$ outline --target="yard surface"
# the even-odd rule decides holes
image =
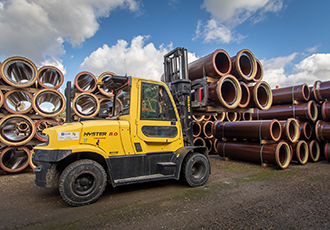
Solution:
[[[281,170],[274,166],[262,167],[258,164],[236,161],[225,161],[215,154],[210,156],[212,172],[208,181],[204,187],[190,188],[177,181],[164,181],[112,188],[108,186],[99,200],[93,204],[81,207],[70,207],[61,198],[57,188],[47,189],[37,187],[34,183],[34,175],[30,168],[19,174],[10,174],[0,171],[0,229],[136,229],[281,229],[330,229],[330,163],[324,160],[316,163],[308,163],[304,165],[299,165],[293,162],[287,169]]]

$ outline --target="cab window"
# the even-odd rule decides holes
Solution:
[[[176,121],[176,117],[173,105],[167,92],[165,88],[161,85],[146,83],[142,83],[141,102],[141,115],[140,120],[167,120]]]

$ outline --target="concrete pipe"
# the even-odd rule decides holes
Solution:
[[[246,161],[263,163],[270,164],[276,164],[279,168],[284,169],[288,167],[290,163],[291,159],[290,146],[285,142],[281,141],[277,143],[273,144],[269,144],[261,145],[259,143],[231,142],[223,142],[219,141],[217,145],[218,153],[221,157],[227,157],[233,159],[241,160]]]
[[[246,139],[253,140],[268,140],[279,141],[281,137],[282,129],[280,122],[276,119],[271,120],[257,121],[248,121],[226,122],[222,122],[218,121],[214,122],[212,128],[212,132],[215,138],[219,139],[230,138]]]
[[[300,125],[297,120],[293,118],[289,118],[289,119],[282,121],[284,120],[279,121],[282,127],[282,133],[281,138],[290,142],[291,143],[296,143],[300,137]]]
[[[34,136],[36,131],[35,126],[32,120],[28,117],[24,115],[11,114],[4,117],[0,120],[0,140],[3,144],[11,146],[19,146],[24,145],[30,141]]]
[[[188,69],[189,79],[192,80],[198,79],[203,77],[206,76],[214,78],[219,78],[226,75],[230,73],[232,68],[232,65],[230,57],[226,51],[221,49],[217,49],[216,51],[193,62],[188,64]]]
[[[330,121],[330,102],[328,101],[324,101],[321,106],[321,111],[322,119],[325,121]]]
[[[263,81],[257,83],[253,86],[250,86],[249,88],[251,96],[251,99],[249,105],[247,106],[251,108],[253,107],[260,108],[258,109],[264,110],[268,110],[272,105],[272,91],[268,83]]]
[[[317,140],[321,142],[323,141],[330,140],[330,122],[322,121],[323,120],[318,120],[315,125],[315,132]]]
[[[234,109],[237,107],[241,100],[242,95],[242,91],[239,82],[234,76],[231,75],[227,75],[222,77],[217,81],[209,85],[209,102],[214,105],[219,106],[223,106],[230,109]]]
[[[322,101],[328,99],[330,99],[330,81],[323,82],[321,81],[316,81],[313,86],[314,96],[317,101]]]
[[[280,105],[272,106],[267,110],[263,110],[255,109],[252,115],[253,119],[271,119],[276,118],[282,120],[284,120],[292,117],[302,121],[311,120],[309,121],[314,121],[317,119],[318,113],[317,106],[315,102],[313,101],[309,101],[306,103],[304,103],[296,105]]]
[[[87,118],[95,117],[99,112],[100,108],[100,103],[98,99],[95,95],[88,93],[80,93],[82,94],[78,94],[73,100],[73,105],[72,107],[74,112],[78,117]]]
[[[12,147],[7,147],[2,150],[0,154],[0,167],[5,171],[10,173],[14,173],[19,172],[25,169],[29,164],[30,150],[26,147],[22,146],[18,147],[16,147],[10,146]]]
[[[192,115],[193,120],[197,122],[202,122],[204,119],[205,115]]]
[[[236,112],[225,112],[225,118],[226,118],[225,120],[229,122],[234,122],[238,120],[238,113]]]
[[[74,85],[77,90],[82,93],[91,93],[95,91],[97,87],[97,80],[95,76],[91,73],[86,71],[84,71],[77,74],[74,80]]]
[[[301,134],[299,139],[306,140],[310,140],[312,136],[314,128],[310,123],[306,121],[307,122],[300,122],[300,128]]]
[[[37,80],[39,87],[39,88],[52,89],[57,89],[63,85],[64,79],[63,73],[57,68],[53,66],[44,66],[38,70],[38,75]]]
[[[51,117],[55,117],[62,113],[65,108],[66,105],[64,96],[58,91],[53,89],[42,89],[35,94],[33,98],[32,105],[35,112],[40,115],[44,117],[50,118]]]
[[[256,74],[253,80],[255,81],[253,82],[257,82],[255,83],[262,81],[264,72],[261,62],[257,59],[256,58],[256,63],[257,69]]]
[[[235,76],[238,80],[242,80],[248,82],[253,82],[256,75],[257,69],[257,65],[256,60],[253,54],[250,50],[246,49],[242,49],[233,57],[231,57],[232,63],[232,69],[231,74]]]
[[[292,160],[296,160],[299,164],[303,165],[307,163],[309,155],[309,149],[307,144],[306,141],[302,140],[300,140],[296,143],[293,143],[291,144],[293,152],[292,156]]]
[[[246,108],[249,104],[250,102],[251,96],[249,88],[246,83],[245,83],[241,81],[240,82],[240,83],[242,94],[241,100],[239,104],[238,103],[238,107],[242,108]]]
[[[46,142],[48,139],[47,135],[43,134],[43,130],[47,128],[48,128],[60,125],[60,124],[57,119],[49,118],[42,118],[35,123],[36,131],[35,137],[39,140],[43,142]]]
[[[112,83],[112,81],[109,81],[111,76],[116,76],[116,74],[112,72],[104,72],[97,78],[100,79],[101,79],[102,83],[101,85],[97,85],[98,90],[104,95],[107,96],[113,96],[113,93],[109,90],[110,86]]]
[[[201,123],[202,129],[202,133],[205,138],[209,139],[213,138],[212,128],[213,122],[211,121],[205,121],[207,122],[203,122]]]
[[[319,143],[315,140],[311,140],[313,141],[307,142],[308,146],[309,154],[309,161],[311,162],[315,162],[319,161],[320,155],[320,147]]]
[[[294,101],[306,103],[310,98],[310,90],[307,84],[305,82],[304,84],[282,88],[273,89],[272,91],[273,97],[273,105],[288,104],[293,104],[296,102]]]
[[[206,146],[205,140],[201,137],[196,137],[195,139],[194,137],[193,144],[195,146]]]
[[[16,57],[11,57],[6,59],[2,64],[1,69],[2,78],[8,85],[19,88],[24,88],[29,87],[36,83],[37,77],[37,68],[33,62],[26,58],[22,57],[14,56]]]
[[[201,124],[199,122],[193,121],[193,137],[199,137],[201,135],[202,129]]]
[[[33,97],[31,93],[25,90],[21,89],[13,89],[15,90],[10,90],[5,93],[4,98],[4,103],[3,105],[6,110],[10,113],[15,114],[25,114],[31,111],[32,109],[32,99]]]

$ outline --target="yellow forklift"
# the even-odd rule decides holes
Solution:
[[[126,76],[112,76],[107,79],[107,86],[114,92],[113,107],[108,110],[112,114],[105,114],[109,118],[95,119],[81,119],[77,122],[70,122],[70,85],[68,81],[66,92],[67,100],[67,120],[64,125],[48,128],[43,131],[48,137],[48,141],[35,147],[32,160],[39,165],[34,169],[36,186],[48,188],[58,186],[61,196],[65,202],[72,206],[79,206],[89,204],[96,201],[102,194],[108,182],[114,187],[122,185],[152,181],[171,179],[179,179],[188,185],[194,187],[204,185],[208,179],[210,172],[210,166],[207,148],[193,146],[192,123],[192,108],[206,105],[208,95],[206,78],[191,82],[188,77],[187,50],[183,48],[177,48],[164,56],[164,65],[165,73],[162,81],[151,80]]]

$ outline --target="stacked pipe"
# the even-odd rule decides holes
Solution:
[[[108,116],[112,112],[109,110],[113,108],[113,96],[112,92],[108,90],[108,85],[112,83],[108,81],[111,76],[117,75],[111,72],[105,72],[100,75],[97,79],[94,74],[84,71],[77,74],[74,81],[72,97],[72,110],[73,120],[77,120],[79,118],[94,118]],[[97,80],[101,81],[102,81],[102,84],[97,84]]]
[[[193,124],[194,136],[195,140],[193,145],[203,145],[208,147],[210,153],[218,152],[218,147],[219,139],[207,134],[203,132],[205,128],[209,126],[212,122],[234,122],[242,120],[249,121],[252,119],[251,115],[248,111],[253,108],[258,108],[262,110],[268,110],[272,103],[272,94],[271,89],[267,82],[263,81],[263,69],[261,63],[256,59],[251,51],[247,49],[240,50],[235,56],[231,57],[225,50],[219,49],[210,54],[193,62],[188,65],[189,79],[194,80],[206,77],[208,82],[208,103],[217,111],[212,118],[213,120],[209,121],[195,119]],[[201,111],[195,111],[195,113],[201,114]]]
[[[320,101],[329,99],[328,91],[323,88],[321,90],[320,85],[326,86],[329,83],[322,83],[318,80],[313,87],[308,87],[308,85],[304,83],[304,84],[281,88],[272,89],[273,99],[273,105],[266,111],[255,109],[252,115],[253,119],[262,120],[275,118],[281,120],[281,124],[284,125],[284,120],[289,120],[293,121],[296,120],[297,125],[290,124],[290,126],[284,126],[288,133],[283,137],[290,146],[293,156],[292,160],[297,162],[302,165],[307,163],[308,161],[317,162],[320,157],[320,145],[322,141],[326,142],[329,138],[329,136],[322,136],[322,130],[323,124],[328,122],[322,120],[318,120],[320,116],[318,116],[318,107],[320,107],[321,113],[325,115],[323,119],[326,119],[326,107],[327,101]],[[296,129],[299,129],[299,133],[295,132]]]
[[[11,173],[18,172],[26,168],[29,164],[34,167],[31,161],[31,154],[30,152],[35,144],[47,141],[47,137],[42,132],[44,128],[59,125],[58,118],[65,108],[65,99],[58,89],[63,83],[64,77],[60,70],[53,66],[42,66],[39,70],[32,61],[26,58],[15,56],[6,59],[0,66],[1,69],[0,74],[0,138],[1,145],[0,156],[0,167],[4,170]]]

